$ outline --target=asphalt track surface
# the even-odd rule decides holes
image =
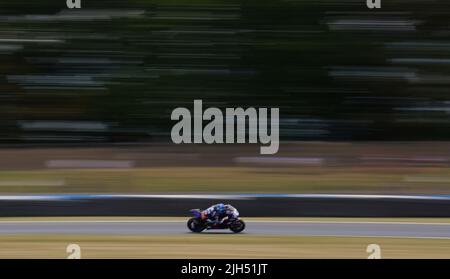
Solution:
[[[441,223],[387,222],[353,222],[311,221],[247,221],[247,227],[243,234],[248,235],[317,236],[339,236],[362,237],[389,237],[412,238],[427,238],[450,239],[450,223]],[[108,235],[181,235],[192,234],[187,229],[185,221],[131,220],[116,221],[102,220],[78,220],[76,221],[0,221],[0,235],[43,234],[70,234],[74,235],[83,234]],[[209,230],[203,234],[233,234],[225,230]]]

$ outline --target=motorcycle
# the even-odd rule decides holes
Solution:
[[[192,232],[199,233],[205,230],[218,229],[230,229],[233,233],[238,233],[242,232],[245,228],[245,222],[239,218],[231,219],[225,218],[222,222],[218,223],[213,223],[208,220],[203,220],[202,218],[201,209],[191,209],[190,212],[195,216],[187,221],[187,226]]]

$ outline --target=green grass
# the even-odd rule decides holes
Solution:
[[[262,168],[230,167],[160,167],[156,168],[124,169],[68,170],[6,171],[0,171],[0,193],[74,193],[95,192],[99,193],[118,192],[140,193],[223,192],[268,193],[274,192],[281,193],[322,193],[348,192],[365,193],[449,193],[450,169],[428,168],[399,169],[335,168]]]

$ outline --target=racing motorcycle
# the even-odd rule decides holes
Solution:
[[[230,229],[233,233],[238,233],[242,232],[245,228],[245,222],[239,218],[231,219],[225,218],[222,222],[218,223],[213,223],[208,220],[202,220],[201,213],[201,209],[191,209],[190,212],[195,216],[187,221],[187,226],[192,232],[199,233],[205,230],[216,229]]]

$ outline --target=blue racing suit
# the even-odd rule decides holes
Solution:
[[[239,217],[239,213],[236,208],[228,204],[227,205],[221,204],[215,204],[202,212],[202,218],[207,220],[215,224],[217,224],[221,222],[224,218],[228,217],[228,219],[235,219]]]

